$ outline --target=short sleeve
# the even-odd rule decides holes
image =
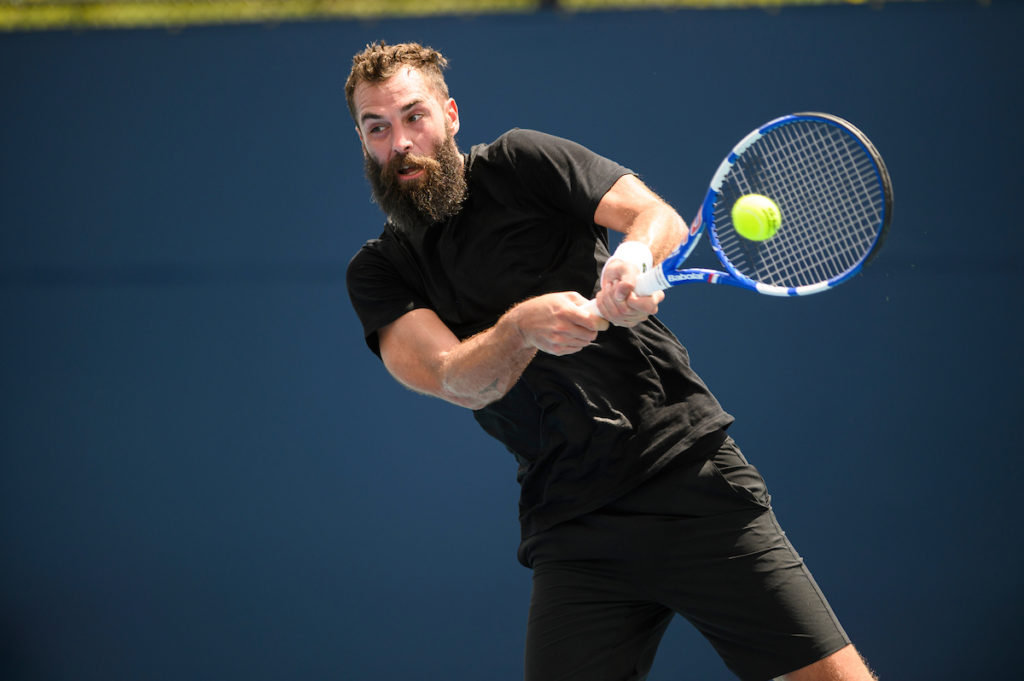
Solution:
[[[631,170],[573,141],[533,130],[516,129],[503,136],[500,141],[509,163],[531,196],[537,197],[549,204],[552,208],[572,214],[582,220],[591,221],[601,200],[614,183],[623,175],[633,174]]]
[[[429,301],[412,279],[403,272],[399,263],[403,256],[399,245],[385,236],[380,239],[368,241],[356,254],[349,263],[346,275],[347,288],[352,305],[363,327],[364,337],[369,348],[379,357],[380,353],[378,331],[414,309],[430,307]]]

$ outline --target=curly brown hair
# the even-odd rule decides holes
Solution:
[[[354,92],[357,85],[362,82],[379,83],[387,80],[397,73],[401,67],[407,66],[420,70],[431,82],[441,100],[449,99],[449,92],[442,73],[449,64],[442,54],[432,48],[423,46],[417,43],[404,43],[390,46],[384,42],[376,42],[366,46],[364,50],[353,57],[352,67],[345,86],[346,99],[352,118],[356,119]]]

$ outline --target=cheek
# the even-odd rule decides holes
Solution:
[[[383,170],[386,169],[393,158],[391,154],[383,152],[374,152],[371,157],[375,162],[379,168]]]
[[[364,156],[374,160],[379,164],[383,164],[387,162],[389,155],[389,150],[387,145],[372,141],[366,142],[364,137],[362,148]]]

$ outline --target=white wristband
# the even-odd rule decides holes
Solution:
[[[648,246],[641,242],[637,241],[622,241],[608,260],[618,259],[634,265],[643,273],[649,271],[653,266],[653,256]]]

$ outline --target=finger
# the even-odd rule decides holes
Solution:
[[[598,305],[599,312],[602,318],[612,323],[618,324],[620,320],[631,312],[629,308],[621,303],[617,303],[612,300],[610,296],[602,296]]]
[[[624,303],[633,295],[635,286],[632,282],[621,280],[616,282],[612,288],[612,296],[615,301],[619,303]]]
[[[573,324],[570,326],[564,326],[552,335],[551,339],[552,343],[560,345],[583,347],[591,342],[597,337],[598,331],[596,321],[598,318],[594,316],[588,316],[585,321],[585,324]]]
[[[664,291],[657,291],[648,296],[642,296],[632,295],[627,302],[628,306],[634,311],[648,315],[656,314],[660,303],[665,297]]]
[[[581,344],[569,344],[553,343],[539,349],[546,353],[557,356],[562,356],[578,352],[584,347],[588,346],[591,343]]]
[[[578,306],[584,304],[589,300],[587,298],[575,291],[567,291],[566,294],[571,302]]]

